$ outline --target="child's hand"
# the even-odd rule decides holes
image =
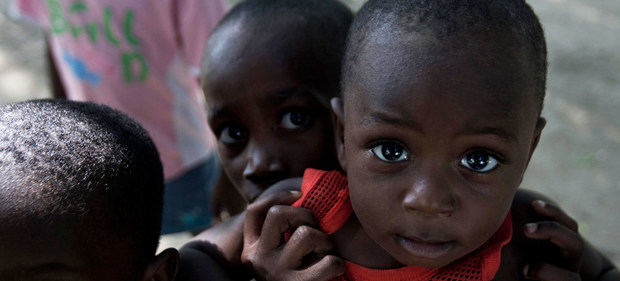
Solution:
[[[316,224],[312,213],[307,209],[289,206],[300,197],[300,193],[295,191],[281,191],[259,199],[248,207],[244,228],[244,245],[241,258],[242,262],[251,264],[258,277],[268,280],[329,280],[344,273],[344,264],[340,258],[327,254],[333,247],[326,234],[312,227]],[[285,242],[283,238],[288,231],[292,232],[289,240]],[[309,257],[314,259],[308,261]]]
[[[584,243],[583,238],[579,235],[577,222],[556,206],[552,205],[540,200],[535,200],[531,205],[536,212],[541,215],[547,217],[552,220],[526,224],[525,230],[525,236],[531,239],[542,240],[547,240],[559,248],[559,260],[555,260],[550,263],[529,264],[524,269],[524,274],[526,278],[534,280],[543,280],[547,281],[562,280],[580,280],[579,271],[584,249]]]

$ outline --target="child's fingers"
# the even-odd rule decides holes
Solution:
[[[258,250],[261,251],[270,251],[280,246],[282,239],[284,233],[290,230],[293,230],[303,225],[315,226],[315,220],[311,211],[305,208],[289,206],[277,205],[270,208],[266,216],[260,236],[260,244]]]
[[[544,221],[542,222],[530,223],[525,226],[525,235],[529,238],[540,240],[547,240],[564,250],[568,251],[570,253],[577,253],[581,254],[583,251],[584,244],[583,240],[579,234],[556,222],[552,221]]]
[[[542,221],[544,222],[530,223],[525,226],[525,235],[529,238],[539,240],[548,240],[560,248],[563,256],[568,260],[570,268],[578,269],[581,257],[583,253],[584,245],[583,238],[578,233],[571,230],[559,223],[554,221]]]
[[[303,259],[305,256],[313,252],[317,254],[324,255],[328,253],[333,247],[333,245],[329,239],[328,235],[317,229],[307,226],[300,226],[295,231],[285,245],[280,259],[286,263],[286,268],[292,268],[290,269],[298,268],[302,265]]]
[[[552,281],[577,281],[582,280],[577,272],[573,272],[550,264],[538,264],[536,265],[526,265],[524,269],[524,277],[531,280]]]
[[[536,200],[531,203],[534,210],[538,213],[546,217],[548,217],[556,221],[565,226],[571,230],[577,232],[578,230],[578,224],[573,218],[566,214],[563,210],[558,207],[554,205],[541,200]]]
[[[265,190],[262,194],[258,196],[257,200],[259,200],[276,193],[286,191],[300,191],[301,188],[302,178],[287,178],[289,179],[282,180],[274,184]]]
[[[327,255],[320,260],[316,263],[309,267],[303,270],[294,272],[302,275],[297,278],[291,278],[287,280],[301,280],[324,281],[331,280],[345,273],[345,267],[344,262],[341,258],[331,255]]]
[[[244,225],[244,241],[252,243],[260,237],[267,212],[273,205],[289,205],[296,201],[301,195],[301,193],[297,191],[279,191],[281,192],[276,192],[258,200],[248,206],[247,209]]]

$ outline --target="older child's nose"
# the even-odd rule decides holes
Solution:
[[[432,174],[428,176],[418,176],[414,179],[413,183],[409,188],[403,199],[402,205],[407,212],[431,216],[440,216],[447,217],[451,216],[455,209],[456,205],[456,201],[451,189],[440,174],[430,172]]]
[[[286,169],[285,165],[278,156],[279,155],[276,151],[272,151],[267,147],[261,147],[254,145],[250,145],[247,154],[247,158],[246,165],[243,172],[243,177],[248,180],[260,185],[270,185],[286,177]]]

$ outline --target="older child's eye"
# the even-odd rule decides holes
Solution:
[[[220,141],[226,144],[238,144],[246,141],[248,136],[247,130],[244,128],[237,126],[225,126],[221,131],[219,137],[219,141]]]
[[[381,160],[386,162],[393,163],[400,162],[408,160],[409,155],[406,149],[401,145],[395,142],[383,142],[373,147],[371,150],[374,154],[377,157]]]
[[[312,119],[311,115],[305,112],[297,110],[286,112],[286,113],[282,115],[280,122],[281,127],[286,129],[293,130],[302,128],[306,127],[311,123]]]
[[[479,173],[485,173],[491,171],[497,167],[499,163],[497,159],[489,154],[488,152],[482,151],[474,151],[468,153],[464,155],[460,162],[461,165],[470,170]]]

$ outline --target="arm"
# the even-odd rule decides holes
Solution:
[[[214,245],[225,259],[225,260],[234,265],[240,265],[240,258],[243,247],[243,228],[246,215],[246,211],[243,212],[222,223],[216,225],[206,230],[194,237],[191,241],[204,241]],[[292,178],[278,182],[265,191],[257,200],[262,199],[283,190],[300,190],[301,184],[301,178]]]
[[[577,222],[565,213],[548,198],[535,192],[524,190],[519,190],[513,204],[513,213],[517,226],[515,235],[523,237],[523,246],[529,254],[527,275],[531,280],[618,280],[618,272],[610,261],[579,235]]]
[[[227,263],[233,266],[241,266],[240,257],[243,244],[243,223],[245,219],[245,210],[244,212],[226,221],[213,226],[192,238],[190,242],[197,243],[203,243],[213,248],[212,251],[216,251]]]
[[[245,280],[249,279],[248,268],[241,263],[241,256],[244,241],[243,237],[244,223],[246,219],[246,210],[240,214],[226,221],[216,225],[204,231],[193,238],[188,244],[184,245],[180,252],[180,261],[179,280],[207,280],[211,275],[206,269],[217,268],[216,272],[224,272],[229,274],[235,280]],[[283,190],[299,190],[301,185],[301,178],[294,178],[281,181],[275,184],[264,192],[258,200]],[[200,268],[206,268],[201,271]],[[220,280],[216,278],[212,280]]]
[[[586,241],[585,246],[583,257],[583,261],[582,265],[580,269],[580,274],[583,280],[608,281],[620,280],[620,272],[608,258],[601,253],[594,247],[590,243]]]
[[[249,205],[244,226],[244,246],[241,258],[244,263],[252,266],[255,276],[261,280],[270,280],[325,281],[330,280],[344,273],[344,263],[341,258],[329,254],[333,249],[333,245],[328,235],[317,229],[313,214],[309,209],[290,206],[302,194],[297,192],[279,192]]]
[[[180,258],[178,272],[175,280],[179,281],[188,280],[215,280],[219,281],[234,280],[250,280],[249,275],[243,270],[236,270],[236,268],[228,263],[216,246],[206,241],[194,241],[185,245],[179,250]]]

